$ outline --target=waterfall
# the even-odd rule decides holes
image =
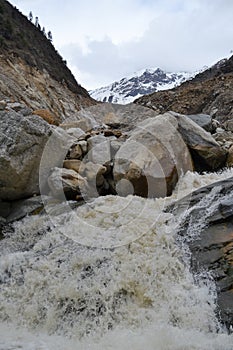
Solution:
[[[186,256],[190,253],[186,248],[185,237],[178,237],[177,229],[185,214],[165,213],[164,208],[175,200],[202,186],[233,175],[233,171],[227,170],[221,173],[200,175],[190,172],[181,178],[172,196],[164,199],[146,199],[135,196],[122,197],[118,196],[100,197],[72,210],[62,210],[62,205],[55,206],[49,214],[29,216],[17,222],[5,232],[5,238],[1,241],[0,272],[1,289],[0,302],[0,350],[79,349],[116,349],[179,350],[185,349],[216,350],[233,350],[233,337],[223,331],[215,315],[216,299],[215,285],[208,275],[192,275]],[[192,236],[198,235],[204,224],[204,220],[193,224]]]

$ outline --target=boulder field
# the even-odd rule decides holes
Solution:
[[[122,106],[118,110],[115,117],[111,106],[100,106],[95,115],[93,109],[85,113],[81,111],[70,119],[58,125],[49,112],[34,111],[19,103],[0,101],[0,234],[3,227],[26,216],[44,212],[44,204],[69,200],[70,205],[78,205],[101,195],[116,194],[123,196],[130,194],[153,198],[167,196],[171,194],[180,176],[189,171],[213,171],[232,165],[233,134],[230,130],[206,116],[204,124],[199,114],[191,117],[171,112],[158,115],[149,111],[143,120],[143,106],[127,106],[127,113],[121,114]],[[187,236],[187,243],[192,254],[191,267],[196,274],[204,269],[210,270],[216,282],[218,307],[221,319],[229,329],[233,317],[232,292],[232,246],[233,242],[232,229],[232,201],[230,197],[232,190],[232,178],[224,182],[201,189],[167,209],[178,215],[183,212],[184,217],[179,233]],[[190,239],[189,233],[192,223],[201,219],[209,224],[201,226],[200,236]],[[200,202],[212,191],[216,191],[207,207],[200,207]],[[126,117],[130,110],[134,119],[134,127],[129,129],[130,114]],[[212,210],[213,216],[208,216],[208,207],[217,206]],[[101,112],[104,122],[100,122]],[[200,218],[200,208],[203,214]]]
[[[145,116],[148,116],[146,107],[131,105],[131,114],[139,115],[132,130],[113,127],[114,113],[109,111],[107,106],[97,108],[96,119],[92,109],[90,115],[81,113],[57,126],[48,111],[33,111],[20,104],[7,104],[2,102],[0,143],[1,147],[0,156],[0,200],[5,201],[12,201],[27,198],[40,193],[43,187],[43,193],[58,197],[63,193],[69,199],[81,199],[88,195],[89,197],[108,194],[118,194],[122,195],[133,194],[145,197],[163,197],[171,194],[180,176],[190,170],[202,171],[217,170],[231,163],[233,142],[228,140],[225,145],[221,133],[213,135],[200,126],[193,120],[200,121],[200,116],[194,116],[190,117],[172,112],[158,115],[150,113],[149,117],[142,120],[142,113],[145,108]],[[102,110],[104,123],[100,123],[99,117]],[[121,118],[121,106],[117,115],[118,122]],[[207,120],[210,128],[210,120],[205,117],[205,125]],[[125,125],[129,122],[126,117]]]

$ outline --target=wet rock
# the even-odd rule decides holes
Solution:
[[[166,114],[154,118],[150,118],[139,124],[137,128],[131,132],[131,136],[122,146],[116,154],[115,158],[113,171],[114,179],[117,185],[118,190],[122,193],[126,189],[130,189],[130,194],[136,194],[143,197],[162,197],[171,194],[180,174],[188,170],[192,170],[192,161],[188,150],[181,136],[178,131],[178,122],[172,115]],[[126,190],[125,195],[129,194]]]
[[[201,232],[201,237],[197,241],[192,243],[191,247],[192,255],[192,266],[195,271],[199,271],[203,269],[209,270],[216,282],[218,298],[217,299],[221,320],[228,327],[232,324],[233,316],[233,301],[232,303],[233,291],[233,225],[231,221],[226,220],[224,222],[212,224]]]
[[[4,238],[3,231],[3,229],[6,224],[6,219],[0,216],[0,239]]]
[[[221,203],[225,203],[229,200],[226,200],[225,196],[230,194],[233,190],[233,177],[227,178],[229,179],[219,181],[207,186],[202,187],[177,201],[173,204],[169,206],[166,210],[175,214],[178,215],[190,208],[195,208],[195,205],[199,203],[205,196],[215,189],[217,193],[213,197],[213,202],[218,199],[218,203],[214,210],[211,214],[212,220],[214,220],[214,213],[218,213],[219,216],[219,209],[218,209]],[[197,217],[200,214],[197,210]],[[192,216],[195,214],[192,210]]]
[[[183,235],[192,253],[191,260],[191,268],[196,274],[205,270],[210,272],[216,282],[217,290],[217,303],[218,307],[217,314],[220,315],[221,320],[229,329],[233,320],[233,262],[233,201],[232,197],[233,187],[233,177],[201,188],[180,200],[176,203],[167,209],[175,215],[183,215],[183,219],[178,232]]]
[[[0,111],[0,194],[0,198],[4,200],[14,200],[31,196],[36,193],[39,193],[39,170],[40,162],[44,147],[51,133],[51,128],[44,120],[34,115],[25,117],[21,114],[14,111]]]
[[[227,161],[227,165],[228,167],[232,167],[233,165],[233,145],[229,148],[228,152]]]
[[[224,310],[224,314],[225,314],[224,318],[232,323],[233,315],[233,288],[231,288],[231,289],[225,292],[222,292],[220,296],[218,301],[220,310]],[[231,285],[232,287],[233,285],[233,280]],[[228,325],[230,326],[229,323]]]
[[[208,218],[208,222],[213,223],[220,220],[224,220],[233,216],[233,198],[223,198],[225,199],[220,199],[218,205],[213,212],[213,214]]]
[[[36,196],[25,200],[15,201],[17,202],[12,203],[11,209],[9,214],[6,219],[7,223],[10,223],[20,219],[28,215],[37,214],[38,214],[42,211],[44,207],[44,202],[49,198],[47,197]]]
[[[0,199],[0,217],[6,218],[10,213],[11,207],[11,203],[9,202],[1,201]]]

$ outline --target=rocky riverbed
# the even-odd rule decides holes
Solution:
[[[42,113],[35,112],[21,103],[9,103],[2,101],[0,110],[2,131],[0,135],[1,147],[0,161],[2,165],[0,173],[0,193],[1,203],[0,214],[1,218],[0,225],[5,233],[6,227],[27,215],[44,213],[45,207],[68,201],[73,208],[92,201],[99,196],[118,195],[125,197],[131,195],[154,198],[171,195],[179,180],[185,173],[192,171],[215,171],[231,165],[233,136],[231,132],[208,116],[193,115],[187,116],[171,112],[159,115],[140,106],[132,105],[126,107],[120,106],[102,105],[79,112],[72,118],[56,126],[53,119],[48,117],[49,111]],[[207,215],[200,230],[201,238],[197,236],[190,246],[192,254],[192,267],[196,272],[203,268],[213,271],[217,285],[219,310],[221,319],[229,328],[232,322],[232,309],[231,298],[232,282],[231,263],[232,257],[231,202],[227,199],[219,204],[220,208],[210,221]],[[189,197],[189,207],[190,217],[185,217],[185,223],[181,230],[188,237],[187,230],[201,217],[200,213],[203,209],[198,203],[202,203],[208,193],[219,186],[215,184]],[[231,179],[221,184],[220,195],[231,197]],[[130,128],[130,116],[135,119],[134,127]],[[219,197],[219,192],[212,198],[213,204]],[[183,204],[179,202],[176,208],[183,208]]]

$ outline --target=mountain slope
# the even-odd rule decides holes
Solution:
[[[78,84],[65,62],[55,49],[51,42],[45,36],[40,29],[33,24],[13,6],[8,2],[4,0],[0,0],[0,47],[1,51],[0,60],[0,75],[1,79],[0,90],[0,99],[8,98],[12,100],[22,101],[31,108],[48,108],[54,112],[66,116],[71,114],[83,105],[94,103],[87,91]]]
[[[225,59],[218,62],[210,68],[199,74],[193,79],[185,82],[180,86],[168,91],[164,91],[156,92],[150,95],[144,96],[133,102],[153,109],[161,113],[171,110],[179,113],[188,114],[206,113],[209,114],[221,122],[233,118],[233,104],[232,100],[233,92],[233,55],[229,59]]]
[[[159,68],[142,70],[130,76],[124,78],[105,87],[90,91],[90,95],[95,99],[99,101],[117,103],[124,104],[133,102],[137,98],[144,95],[149,94],[155,91],[170,89],[193,77],[193,74],[187,72],[169,73],[165,72]]]

